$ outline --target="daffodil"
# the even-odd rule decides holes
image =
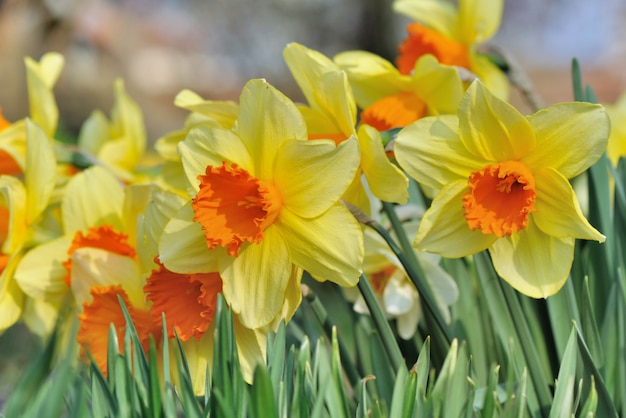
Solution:
[[[609,133],[609,121],[603,106],[586,103],[558,103],[525,118],[514,107],[491,94],[478,80],[469,88],[459,108],[458,115],[445,115],[423,119],[405,128],[399,133],[395,146],[396,157],[403,168],[420,183],[438,191],[422,220],[414,244],[418,250],[436,253],[446,257],[463,257],[488,248],[496,270],[501,277],[522,293],[535,298],[547,297],[557,292],[565,283],[572,263],[575,238],[602,241],[606,238],[590,225],[583,215],[568,179],[580,174],[595,162],[605,150]]]
[[[192,191],[188,201],[165,227],[159,243],[159,259],[171,272],[199,274],[217,271],[222,276],[224,297],[246,328],[258,328],[270,324],[280,315],[290,316],[301,301],[300,281],[303,268],[319,279],[328,279],[345,286],[355,286],[361,270],[363,247],[361,228],[344,206],[338,201],[353,178],[359,163],[358,145],[354,137],[337,145],[332,141],[309,141],[304,120],[294,104],[264,80],[250,80],[241,93],[238,118],[232,130],[200,127],[192,130],[179,147],[186,176]],[[290,306],[289,312],[282,314],[284,305]]]
[[[611,120],[611,133],[609,139],[607,150],[607,156],[616,167],[620,158],[626,156],[626,91],[618,99],[614,104],[607,105],[605,106],[608,114]]]
[[[422,314],[419,295],[406,273],[401,263],[381,236],[372,229],[368,228],[364,231],[365,254],[363,267],[365,276],[369,280],[381,306],[388,318],[396,319],[398,335],[407,341],[413,337]],[[424,271],[430,287],[434,290],[433,295],[446,319],[450,321],[449,307],[458,299],[458,291],[455,281],[439,265],[439,256],[423,252],[417,252],[417,256]],[[356,289],[346,289],[346,296],[354,302],[354,311],[361,313],[369,313],[365,300]],[[417,230],[417,222],[409,222],[404,225],[408,232]]]
[[[497,96],[504,99],[508,98],[509,86],[506,75],[484,55],[476,51],[479,45],[494,36],[500,26],[504,0],[459,0],[457,8],[452,2],[444,0],[396,0],[393,5],[394,10],[420,23],[413,23],[408,26],[408,37],[399,48],[400,55],[396,62],[402,73],[409,74],[413,69],[415,61],[426,54],[435,56],[440,63],[466,68],[474,74]]]
[[[137,180],[136,169],[145,151],[146,145],[146,135],[142,111],[125,90],[123,81],[119,78],[115,83],[115,101],[111,114],[111,120],[108,120],[105,114],[98,110],[94,111],[81,127],[78,139],[78,147],[87,154],[88,158],[95,159],[98,164],[105,166],[126,182],[132,182]]]
[[[364,175],[373,194],[382,200],[404,204],[408,198],[408,179],[387,157],[379,133],[370,127],[363,126],[356,132],[356,106],[346,74],[332,60],[320,53],[296,43],[291,43],[284,49],[284,58],[294,77],[304,94],[310,106],[299,106],[307,125],[309,139],[332,139],[338,144],[353,136],[357,137],[361,154],[361,165],[354,182],[344,199],[363,208],[363,200],[367,198],[360,181],[361,173]]]
[[[361,123],[369,125],[380,131],[384,131],[394,128],[403,127],[425,116],[455,113],[465,90],[456,67],[439,64],[431,54],[420,58],[415,64],[413,72],[407,75],[401,74],[395,66],[378,55],[363,51],[346,51],[335,56],[334,60],[347,74],[354,93],[355,101],[361,109]]]
[[[52,90],[63,68],[64,60],[59,53],[46,53],[38,62],[29,57],[25,58],[29,104],[30,120],[36,123],[49,138],[53,137],[57,128],[58,116],[58,110]],[[26,120],[22,119],[13,123],[6,120],[0,113],[0,174],[17,174],[22,172],[25,164],[26,144]]]
[[[15,323],[24,313],[25,300],[24,293],[15,278],[15,271],[23,256],[25,251],[37,241],[38,226],[46,216],[46,212],[55,186],[56,163],[52,146],[52,142],[43,129],[27,118],[24,122],[27,136],[23,179],[8,175],[0,175],[0,214],[3,219],[0,223],[0,305],[0,330],[4,330]]]

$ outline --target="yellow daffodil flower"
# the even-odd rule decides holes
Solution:
[[[417,61],[413,72],[409,75],[401,74],[393,64],[374,54],[362,51],[349,51],[338,54],[334,59],[338,66],[345,70],[353,90],[356,102],[361,109],[361,123],[369,125],[380,131],[384,131],[394,128],[403,127],[425,116],[432,115],[455,113],[464,91],[463,84],[456,68],[438,63],[432,55],[426,55]]]
[[[608,105],[605,106],[608,114],[611,120],[611,133],[609,139],[607,150],[607,155],[615,167],[617,165],[620,158],[626,156],[626,91],[618,99],[614,104]]]
[[[54,190],[56,165],[52,142],[43,129],[29,119],[24,122],[27,136],[23,181],[11,175],[0,175],[0,213],[3,220],[0,224],[0,312],[0,330],[4,330],[15,323],[23,313],[25,299],[24,294],[15,277],[15,269],[20,262],[26,249],[36,241],[37,225],[43,218]]]
[[[299,284],[302,268],[318,278],[331,280],[343,286],[355,286],[360,275],[363,252],[362,230],[349,212],[338,201],[353,178],[359,163],[358,143],[353,137],[336,146],[333,141],[308,141],[305,121],[294,104],[264,80],[250,80],[241,93],[238,117],[233,130],[200,127],[193,130],[179,146],[184,169],[189,183],[194,189],[190,199],[166,226],[159,243],[160,260],[169,270],[179,273],[207,273],[217,271],[222,277],[224,298],[247,328],[259,328],[274,321],[287,301],[289,306],[298,306],[301,299]]]
[[[358,138],[361,154],[361,165],[354,182],[343,199],[364,209],[363,200],[367,201],[367,196],[361,184],[361,174],[364,174],[370,189],[375,196],[386,201],[401,203],[406,203],[408,196],[408,179],[387,157],[379,134],[376,130],[364,126],[356,132],[356,106],[346,74],[333,61],[322,54],[296,43],[291,43],[284,50],[284,58],[292,74],[306,97],[309,106],[298,106],[307,125],[309,139],[332,139],[338,144],[354,135]]]
[[[46,53],[38,62],[29,57],[25,58],[29,104],[30,119],[38,125],[48,137],[52,138],[56,131],[58,119],[58,110],[52,90],[63,68],[64,60],[59,53]],[[26,144],[26,123],[25,119],[11,123],[5,119],[0,112],[0,174],[18,174],[22,172],[25,164]]]
[[[415,61],[426,54],[435,56],[440,63],[464,67],[474,74],[498,97],[506,99],[509,93],[509,85],[506,75],[485,56],[477,52],[477,46],[493,37],[500,26],[504,0],[459,0],[457,9],[452,2],[444,0],[396,0],[393,5],[394,10],[418,22],[410,24],[407,29],[409,36],[399,48],[400,55],[396,63],[403,74],[409,74],[413,69]]]
[[[137,180],[137,174],[135,170],[144,154],[146,146],[146,135],[142,112],[137,103],[132,100],[125,90],[123,81],[119,79],[115,81],[115,101],[111,114],[110,122],[104,113],[98,110],[94,111],[84,123],[80,131],[78,139],[78,147],[87,153],[89,158],[94,158],[97,164],[105,166],[126,182],[133,182]]]
[[[414,244],[419,250],[432,252],[447,257],[463,257],[488,248],[498,274],[516,289],[531,297],[544,298],[556,293],[565,283],[572,263],[575,238],[604,241],[605,237],[592,227],[584,217],[568,179],[582,173],[605,152],[609,131],[609,120],[602,106],[585,103],[558,103],[525,118],[514,107],[491,94],[478,80],[469,88],[459,108],[458,115],[447,115],[422,119],[400,131],[395,144],[396,157],[403,168],[420,183],[438,191],[422,220]]]

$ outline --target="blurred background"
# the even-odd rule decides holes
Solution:
[[[288,42],[297,41],[330,57],[343,50],[366,49],[391,60],[395,59],[397,46],[404,37],[407,19],[392,12],[390,0],[0,0],[0,104],[7,119],[13,121],[28,115],[25,73],[23,56],[39,59],[47,50],[64,53],[67,63],[55,90],[64,128],[75,135],[92,110],[101,109],[108,115],[113,102],[113,80],[119,76],[125,80],[127,90],[143,109],[149,139],[153,141],[165,133],[181,128],[186,112],[173,106],[173,98],[183,88],[191,89],[208,99],[237,99],[242,86],[250,78],[263,77],[296,101],[302,98],[282,58],[282,50]],[[510,0],[506,3],[501,30],[490,42],[511,54],[527,73],[544,103],[571,100],[570,64],[573,56],[580,60],[584,81],[594,87],[600,101],[610,103],[626,88],[626,4],[623,0]],[[19,326],[0,335],[0,404],[37,348],[37,341]],[[529,112],[518,94],[511,99],[524,111]]]
[[[282,50],[288,42],[296,41],[331,56],[343,50],[366,49],[392,60],[404,35],[407,19],[391,11],[392,0],[0,0],[0,106],[10,122],[28,114],[23,56],[39,59],[44,52],[55,50],[65,54],[66,67],[55,89],[64,127],[75,134],[91,111],[97,108],[108,114],[113,102],[113,81],[117,76],[125,79],[127,90],[143,109],[149,137],[152,141],[181,125],[186,112],[173,107],[173,98],[182,88],[189,88],[210,99],[237,99],[242,86],[250,78],[263,77],[297,101],[301,96],[282,58]],[[612,102],[626,86],[626,3],[622,0],[552,0],[511,0],[506,3],[501,29],[491,43],[509,52],[529,75],[545,104],[571,99],[570,64],[574,55],[580,60],[585,81],[593,86],[601,102]],[[513,96],[512,100],[525,110],[518,96]]]

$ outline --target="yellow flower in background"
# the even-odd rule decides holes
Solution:
[[[393,5],[394,10],[420,23],[413,23],[408,26],[408,37],[399,48],[400,55],[396,62],[402,73],[407,74],[413,69],[415,61],[426,54],[434,55],[441,64],[454,65],[466,68],[474,74],[498,97],[506,99],[509,93],[509,85],[506,75],[485,56],[477,52],[477,46],[493,37],[500,27],[504,0],[459,0],[457,9],[452,2],[444,0],[396,0]]]
[[[376,296],[387,317],[396,319],[398,334],[402,339],[409,340],[414,336],[422,313],[418,292],[405,271],[401,263],[381,236],[371,228],[365,228],[364,235],[365,254],[363,268],[365,276],[370,282]],[[417,256],[433,294],[446,321],[450,322],[450,313],[449,308],[458,298],[458,289],[452,277],[439,266],[439,256],[422,252],[416,252]],[[346,296],[354,302],[354,311],[361,313],[370,313],[365,301],[357,289],[345,289]],[[409,234],[416,232],[418,224],[414,222],[405,222],[404,226]]]
[[[611,131],[608,143],[607,151],[607,155],[615,167],[617,165],[620,158],[626,156],[626,91],[618,98],[614,104],[609,105],[605,105],[608,114],[611,120]]]
[[[0,175],[0,241],[0,313],[0,330],[4,330],[14,324],[24,313],[24,295],[15,278],[15,270],[28,247],[36,243],[39,234],[46,235],[37,225],[44,219],[55,185],[56,162],[51,140],[41,128],[28,118],[24,121],[27,138],[26,145],[23,181],[11,175]]]
[[[355,100],[362,111],[360,116],[361,122],[382,131],[405,126],[425,116],[455,113],[464,91],[463,84],[456,68],[438,63],[433,56],[427,55],[417,61],[413,72],[409,75],[401,74],[395,66],[381,57],[365,51],[348,51],[336,55],[334,60],[347,74],[354,93]]]
[[[358,144],[353,137],[336,146],[333,141],[308,141],[304,120],[294,104],[264,80],[250,80],[241,93],[238,118],[233,130],[203,127],[194,129],[179,146],[187,179],[194,191],[189,200],[166,226],[159,243],[159,259],[169,270],[179,273],[207,273],[217,271],[222,276],[224,297],[246,327],[257,328],[270,324],[280,313],[286,301],[295,309],[302,299],[299,284],[303,268],[317,278],[330,280],[344,286],[355,286],[360,275],[363,251],[361,228],[347,209],[338,202],[353,178],[359,163]]]
[[[86,152],[89,158],[95,158],[95,162],[106,167],[112,171],[120,178],[127,182],[133,182],[138,180],[136,169],[144,154],[146,147],[146,135],[142,111],[125,91],[123,80],[117,79],[114,86],[115,94],[115,101],[111,114],[110,122],[104,113],[98,110],[94,111],[84,123],[80,131],[77,144],[80,149]]]
[[[39,62],[27,57],[25,59],[30,119],[38,125],[49,138],[53,137],[57,128],[58,116],[58,110],[52,90],[63,68],[64,59],[59,53],[46,53]],[[26,146],[26,120],[24,119],[11,123],[5,119],[0,112],[0,174],[18,174],[22,172],[25,164]]]
[[[331,60],[319,52],[291,42],[283,51],[285,60],[292,74],[306,97],[309,106],[298,106],[307,125],[309,139],[330,139],[339,144],[352,136],[357,137],[361,154],[361,165],[354,182],[345,195],[344,199],[362,208],[366,207],[367,197],[362,187],[361,174],[365,176],[368,185],[373,194],[382,200],[406,204],[408,197],[408,180],[402,172],[388,160],[379,134],[376,130],[363,126],[356,132],[356,106],[346,74]]]
[[[459,108],[458,115],[447,115],[422,119],[399,132],[395,146],[396,157],[401,166],[420,183],[438,191],[422,220],[414,244],[420,250],[436,253],[446,257],[463,257],[488,248],[498,274],[520,292],[535,298],[547,297],[557,292],[565,283],[572,263],[575,238],[604,241],[605,237],[592,227],[584,217],[568,179],[580,174],[593,164],[605,151],[609,132],[609,121],[603,106],[586,103],[558,103],[525,118],[515,108],[492,94],[477,80],[469,88]]]

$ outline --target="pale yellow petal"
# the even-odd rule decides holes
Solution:
[[[65,232],[70,235],[79,230],[84,231],[91,227],[109,225],[118,231],[122,231],[123,223],[121,218],[124,198],[124,192],[123,185],[105,168],[98,166],[92,166],[71,178],[67,184],[62,203],[62,215]]]
[[[132,184],[125,187],[124,192],[124,198],[122,212],[123,231],[128,235],[128,242],[131,247],[137,247],[137,220],[139,215],[145,212],[149,203],[151,202],[153,193],[157,191],[157,187],[153,184]]]
[[[574,249],[574,238],[557,238],[544,233],[531,222],[525,229],[508,237],[501,238],[494,243],[489,250],[496,270],[500,276],[514,288],[525,295],[535,298],[545,298],[554,294],[559,291],[566,281],[572,265]]]
[[[219,128],[213,128],[199,127],[191,130],[185,139],[179,145],[179,150],[181,155],[183,168],[188,182],[196,191],[199,186],[199,181],[198,176],[206,173],[207,166],[212,166],[216,167],[221,166],[224,161],[235,163],[240,167],[250,172],[254,172],[254,163],[246,147],[239,137],[231,131]]]
[[[255,79],[247,82],[240,96],[240,111],[235,128],[253,159],[254,163],[254,176],[261,179],[269,179],[272,175],[274,160],[277,151],[285,141],[294,139],[301,140],[307,140],[306,126],[302,116],[294,104],[284,95],[264,80],[260,79]]]
[[[26,222],[31,225],[47,207],[55,185],[56,173],[56,162],[51,141],[46,134],[38,125],[28,119],[26,122],[27,142],[26,153],[26,168],[24,176],[25,185],[27,193]]]
[[[9,259],[7,264],[0,274],[0,312],[3,312],[0,316],[0,332],[5,330],[16,323],[19,319],[22,313],[25,296],[23,292],[14,279],[14,272],[20,260],[21,254],[16,254]]]
[[[272,178],[282,197],[284,206],[299,216],[307,218],[318,216],[333,204],[338,201],[354,177],[358,166],[360,157],[358,143],[356,138],[351,138],[336,146],[332,141],[322,140],[300,141],[287,141],[280,149],[276,157]]]
[[[468,226],[464,216],[462,197],[467,191],[467,180],[459,180],[447,184],[435,197],[430,207],[422,218],[418,232],[413,244],[418,250],[435,253],[447,258],[456,258],[474,254],[487,248],[496,240],[496,236],[491,234],[484,234],[479,230],[472,231]]]
[[[19,264],[15,272],[15,279],[26,294],[31,297],[37,299],[53,300],[59,303],[70,290],[64,280],[67,272],[62,263],[69,259],[68,250],[71,244],[72,236],[64,236],[35,247],[26,253]]]
[[[607,148],[607,155],[615,167],[616,167],[620,157],[626,156],[626,104],[621,106],[606,106],[606,110],[611,120],[611,131]],[[625,104],[626,100],[623,99]]]
[[[568,180],[553,168],[545,168],[535,173],[536,189],[537,198],[535,204],[536,211],[531,216],[540,230],[549,235],[560,238],[570,237],[605,242],[605,237],[592,226],[583,215],[574,191]]]
[[[239,105],[232,101],[218,101],[206,100],[190,90],[185,89],[178,93],[175,99],[174,104],[178,107],[204,115],[217,122],[222,128],[231,129],[236,121],[239,109]]]
[[[4,206],[9,212],[8,228],[7,235],[2,245],[1,251],[5,254],[13,254],[21,249],[28,233],[26,218],[27,204],[27,193],[23,184],[16,177],[5,175],[0,176],[0,177],[0,206]]]
[[[377,55],[363,51],[347,51],[339,54],[334,57],[334,61],[346,72],[357,104],[362,109],[366,108],[382,98],[402,92],[411,90],[411,81],[409,76],[401,75],[395,66],[388,61]]]
[[[394,10],[414,20],[422,23],[432,28],[438,32],[452,39],[458,39],[458,34],[457,27],[458,13],[454,5],[450,2],[438,0],[396,0],[393,4]]]
[[[160,237],[158,249],[160,262],[173,272],[187,274],[212,272],[217,271],[217,263],[219,258],[226,255],[226,251],[221,246],[209,251],[204,233],[200,224],[193,221],[195,215],[190,200],[167,223]]]
[[[282,233],[288,245],[294,263],[318,278],[335,282],[341,286],[350,287],[356,285],[362,270],[364,252],[362,231],[360,226],[348,210],[340,204],[335,204],[326,212],[316,218],[304,219],[284,208],[276,225]]]
[[[459,0],[459,40],[466,45],[470,45],[483,42],[491,38],[498,31],[501,22],[504,5],[504,0]]]
[[[529,120],[535,132],[537,140],[536,150],[522,160],[534,170],[544,167],[551,167],[555,169],[568,179],[580,174],[597,161],[606,150],[610,129],[610,121],[603,106],[582,102],[555,104],[530,116]]]
[[[290,252],[282,235],[275,226],[271,226],[264,231],[264,239],[258,244],[251,244],[242,249],[236,258],[224,257],[220,260],[220,271],[223,281],[223,294],[233,311],[238,314],[242,324],[249,328],[258,328],[269,324],[281,310],[291,275],[292,267]]]
[[[63,56],[58,53],[52,52],[44,55],[41,59],[39,63],[28,57],[25,58],[27,77],[28,96],[30,109],[30,116],[35,122],[41,126],[45,133],[49,136],[53,136],[56,130],[58,119],[58,108],[52,90],[63,68],[64,62]]]
[[[184,198],[177,194],[165,191],[157,190],[152,193],[150,205],[146,208],[143,225],[143,229],[146,236],[146,241],[151,253],[155,257],[159,252],[158,247],[161,236],[168,222],[175,217],[178,212],[187,202]]]
[[[414,86],[414,90],[419,96],[428,106],[431,114],[456,114],[460,103],[464,94],[464,88],[457,68],[451,66],[439,64],[437,60],[433,55],[427,54],[418,59],[412,78],[412,82]]]
[[[509,80],[505,73],[501,70],[487,57],[477,53],[470,53],[470,69],[472,73],[478,77],[487,89],[497,97],[503,100],[507,100],[509,96],[510,86]]]
[[[38,299],[26,298],[22,314],[21,320],[28,328],[34,334],[42,338],[49,337],[55,328],[61,312],[66,312],[62,303],[57,301],[52,301],[45,299]],[[58,329],[62,332],[64,330]]]
[[[482,83],[477,80],[471,84],[459,107],[459,125],[461,139],[467,149],[477,157],[493,161],[499,161],[518,160],[526,156],[535,149],[535,134],[528,120],[516,109],[510,104],[496,97],[484,87]]]
[[[212,322],[203,336],[199,341],[194,338],[181,343],[183,351],[185,356],[194,393],[197,396],[204,396],[206,391],[206,385],[207,373],[211,370],[213,357],[215,325]],[[178,352],[179,347],[175,339],[170,339],[170,360],[172,381],[180,385],[179,380],[180,373],[177,369],[178,362],[175,361],[176,357],[171,354]]]
[[[458,118],[453,115],[445,115],[437,117],[429,117],[421,119],[409,125],[398,133],[394,147],[395,157],[402,168],[412,177],[425,186],[438,190],[451,181],[463,179],[467,182],[470,174],[488,164],[488,161],[474,156],[467,151],[458,135]]]
[[[301,304],[302,298],[301,280],[304,271],[296,265],[292,265],[291,276],[288,282],[285,294],[283,305],[280,311],[269,326],[269,328],[275,331],[282,321],[289,322]]]
[[[242,324],[237,315],[233,315],[233,327],[235,338],[237,345],[238,355],[242,373],[245,381],[252,384],[254,370],[257,366],[266,364],[267,333],[260,329],[252,329],[248,328]]]
[[[384,201],[400,203],[406,203],[408,199],[408,179],[398,167],[390,162],[385,152],[380,134],[376,129],[367,125],[361,125],[358,131],[358,139],[361,152],[361,167],[366,178],[371,191],[375,196]]]

